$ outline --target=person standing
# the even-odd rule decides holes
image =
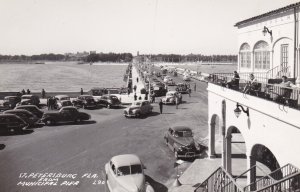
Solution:
[[[194,85],[194,91],[196,91],[196,82]]]
[[[176,95],[175,99],[176,109],[178,109],[179,101],[178,97]]]
[[[138,84],[139,81],[139,78],[137,76],[136,80]]]
[[[163,105],[162,98],[159,103],[160,113],[161,115],[163,111]]]
[[[80,94],[83,95],[83,88],[81,88]]]
[[[133,90],[134,88],[134,92],[136,92],[137,86],[135,84]]]
[[[43,88],[41,92],[42,98],[45,98],[45,95],[46,93],[44,89]]]
[[[138,100],[137,99],[137,96],[135,92],[134,97],[134,101]]]
[[[23,96],[24,95],[26,94],[26,93],[24,89],[23,88],[21,92]]]
[[[130,89],[128,87],[127,92],[129,98],[130,93]]]
[[[190,98],[191,96],[191,88],[188,88],[188,92]]]
[[[48,110],[50,110],[51,104],[51,98],[50,96],[47,100],[47,104]]]
[[[29,89],[27,89],[27,94],[29,95],[31,93]]]

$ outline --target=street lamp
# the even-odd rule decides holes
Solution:
[[[241,112],[242,111],[247,114],[248,118],[249,116],[249,110],[248,106],[245,110],[243,106],[238,103],[236,105],[236,110],[235,108],[234,112],[237,118],[240,116]]]
[[[272,38],[272,30],[269,30],[265,25],[264,28],[262,32],[265,37],[266,33],[269,33]]]

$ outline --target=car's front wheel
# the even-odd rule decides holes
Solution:
[[[107,109],[110,109],[111,107],[111,105],[109,104],[107,104]]]
[[[48,126],[53,125],[55,122],[53,120],[49,119],[45,121],[45,124]]]

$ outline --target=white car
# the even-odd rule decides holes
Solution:
[[[170,81],[171,80],[173,79],[169,76],[165,76],[163,80],[164,83],[166,83]]]
[[[58,109],[62,109],[60,108],[67,106],[72,106],[72,103],[69,96],[67,95],[56,95],[55,98],[57,101],[56,105],[57,104],[56,108]]]
[[[187,74],[183,76],[183,80],[186,81],[190,81],[191,80],[191,76]]]
[[[133,102],[131,106],[125,109],[124,110],[124,116],[127,117],[139,117],[152,113],[153,108],[149,101],[143,100],[145,101],[137,101]]]
[[[120,155],[112,157],[110,161],[105,165],[106,183],[108,188],[110,192],[154,192],[154,191],[150,184],[145,182],[145,176],[144,171],[145,167],[142,163],[138,156],[131,154],[123,154],[125,155]]]
[[[162,102],[165,104],[176,104],[176,96],[179,100],[179,103],[183,102],[182,101],[182,97],[181,93],[180,93],[176,91],[168,91],[166,94],[166,96],[162,98]]]

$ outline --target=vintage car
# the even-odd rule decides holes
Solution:
[[[26,122],[29,126],[30,127],[34,127],[41,124],[40,121],[40,119],[32,113],[24,109],[18,109],[14,110],[8,110],[2,113],[5,114],[13,114],[19,117]]]
[[[167,132],[165,133],[164,138],[164,139],[166,143],[172,151],[173,151],[176,158],[195,158],[199,156],[200,154],[200,145],[194,142],[193,135],[191,128],[184,126],[174,126],[176,127],[169,128]]]
[[[103,95],[98,102],[98,104],[106,107],[107,108],[116,107],[120,107],[121,105],[121,103],[117,96],[113,95]]]
[[[125,109],[124,110],[124,116],[127,117],[140,117],[146,115],[150,113],[152,113],[153,108],[149,101],[134,101],[131,106]]]
[[[3,103],[3,107],[7,109],[12,109],[17,106],[15,105],[20,102],[21,102],[21,97],[17,96],[7,96],[5,97],[4,98]]]
[[[176,90],[177,92],[182,93],[188,93],[188,86],[186,84],[180,83],[178,85],[177,83]]]
[[[165,96],[167,92],[167,91],[166,87],[162,84],[157,84],[152,87],[152,91],[154,92],[155,97]]]
[[[21,96],[21,100],[17,105],[17,106],[22,105],[34,105],[39,106],[40,102],[40,100],[38,96],[32,95],[23,95]]]
[[[181,93],[180,93],[176,91],[168,91],[166,94],[166,96],[162,98],[163,105],[164,104],[176,104],[176,97],[177,97],[180,104],[182,101],[182,97]]]
[[[67,95],[57,95],[55,96],[56,102],[56,107],[54,108],[59,109],[66,106],[71,106],[73,105],[71,101],[69,96]]]
[[[71,102],[74,104],[72,105],[78,107],[85,109],[86,108],[93,108],[97,107],[97,104],[93,97],[94,96],[88,95],[81,95],[79,96]]]
[[[183,77],[183,80],[186,81],[191,81],[191,76],[189,74],[185,74]]]
[[[58,112],[52,112],[44,113],[44,114],[41,120],[43,122],[47,125],[51,125],[55,124],[59,122],[75,122],[77,123],[82,121],[91,119],[91,116],[88,114],[83,112],[79,112],[77,109],[77,108],[70,106],[66,107],[62,107]]]
[[[13,114],[0,114],[0,132],[5,133],[10,132],[12,131],[16,133],[20,133],[24,131],[28,126],[28,124],[20,118],[17,116]]]
[[[125,155],[120,155],[112,157],[110,161],[105,164],[105,173],[106,183],[108,188],[110,192],[154,192],[153,188],[149,183],[145,181],[145,175],[144,171],[145,167],[139,158],[139,157],[133,154],[123,154]]]
[[[38,106],[32,105],[20,105],[22,106],[17,106],[13,109],[15,110],[22,109],[24,109],[32,113],[38,117],[38,118],[42,118],[42,117],[44,113],[44,112],[37,107]]]

